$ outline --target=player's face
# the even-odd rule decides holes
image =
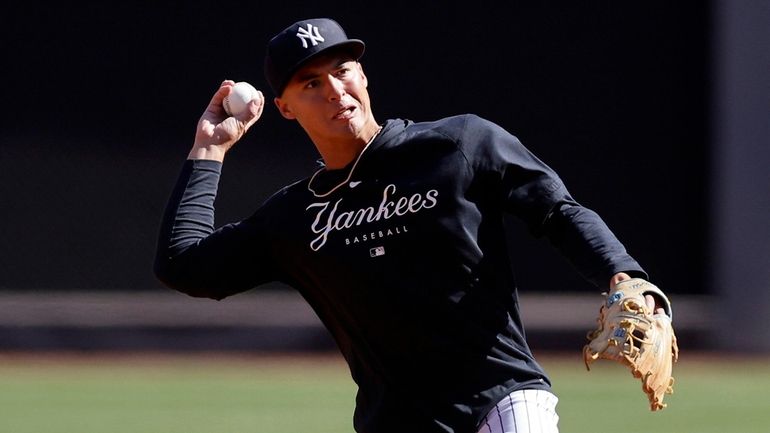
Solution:
[[[298,70],[287,85],[282,95],[274,100],[282,115],[288,119],[296,119],[313,141],[334,142],[361,138],[369,133],[372,125],[376,126],[371,110],[367,87],[368,83],[360,63],[342,54],[328,54],[312,60]]]

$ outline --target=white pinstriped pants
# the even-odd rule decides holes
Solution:
[[[520,390],[512,393],[501,400],[487,415],[481,423],[478,433],[558,433],[558,422],[559,418],[555,410],[558,398],[550,392],[542,390]]]

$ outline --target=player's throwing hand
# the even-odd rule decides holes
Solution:
[[[261,116],[264,106],[264,96],[258,91],[258,97],[249,102],[246,110],[234,116],[228,116],[223,106],[223,100],[230,93],[235,82],[230,80],[225,80],[213,96],[206,109],[199,120],[196,132],[194,145],[190,153],[190,159],[213,159],[222,161],[226,152],[234,145]]]

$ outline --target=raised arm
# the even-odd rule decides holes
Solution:
[[[222,105],[223,99],[231,92],[234,81],[224,81],[212,98],[198,123],[193,146],[183,167],[168,203],[161,225],[158,241],[154,269],[157,277],[170,287],[193,296],[219,299],[250,288],[260,282],[269,280],[272,268],[264,248],[254,248],[260,241],[260,227],[255,218],[215,229],[214,204],[223,161],[226,153],[260,117],[265,99],[261,95],[250,103],[247,110],[235,117],[226,114]],[[259,263],[263,265],[259,268],[252,263]]]

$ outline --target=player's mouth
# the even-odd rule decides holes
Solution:
[[[357,108],[354,106],[348,106],[339,110],[333,117],[334,120],[348,120],[354,117],[355,112]]]

